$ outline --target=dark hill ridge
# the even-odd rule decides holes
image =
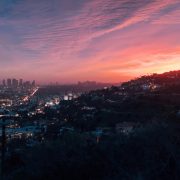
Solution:
[[[155,74],[142,76],[133,80],[131,80],[122,84],[121,88],[124,89],[129,92],[129,90],[135,91],[150,90],[151,92],[154,91],[159,91],[170,92],[175,93],[180,92],[180,70],[176,70],[178,71],[173,71],[167,72],[160,74]]]
[[[147,83],[155,83],[160,85],[167,84],[175,84],[180,83],[180,70],[176,70],[178,71],[174,71],[166,72],[161,74],[157,74],[155,73],[151,75],[146,75],[142,76],[139,78],[137,78],[133,80],[131,80],[122,84],[123,85],[127,84],[128,83],[138,84]]]

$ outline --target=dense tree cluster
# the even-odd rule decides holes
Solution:
[[[156,180],[161,179],[180,179],[180,158],[179,154],[180,148],[180,136],[179,129],[167,127],[163,125],[155,124],[147,125],[139,129],[134,133],[129,136],[120,135],[116,136],[112,135],[107,138],[102,139],[98,144],[86,135],[77,133],[67,134],[60,139],[50,143],[44,144],[16,155],[8,160],[8,166],[12,168],[7,173],[7,180],[37,180],[74,179],[101,180],[114,179],[112,180],[121,179],[129,180],[136,179],[134,180],[144,179],[148,180],[152,179]]]

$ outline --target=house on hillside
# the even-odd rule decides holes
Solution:
[[[132,132],[136,124],[132,122],[124,122],[116,124],[115,131],[116,129],[116,133],[122,133],[127,135]]]

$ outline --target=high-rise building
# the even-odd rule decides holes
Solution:
[[[10,87],[11,87],[12,83],[11,79],[7,79],[7,86]]]
[[[28,87],[30,87],[31,84],[30,81],[25,81],[23,84],[23,86]]]
[[[14,79],[12,81],[12,85],[13,87],[17,87],[18,85],[18,80]]]
[[[35,86],[35,80],[32,81],[32,86]]]
[[[2,84],[5,88],[6,84],[6,81],[4,80],[3,79]]]
[[[23,79],[20,79],[19,82],[19,86],[22,87],[23,85]]]

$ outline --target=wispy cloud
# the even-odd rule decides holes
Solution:
[[[57,79],[61,75],[68,81],[81,79],[83,77],[76,75],[82,73],[86,74],[86,78],[90,79],[94,78],[93,73],[100,79],[105,81],[107,78],[106,74],[112,70],[114,65],[120,67],[120,71],[123,72],[123,77],[131,77],[130,72],[132,68],[138,67],[142,70],[144,66],[144,72],[150,72],[147,66],[153,70],[152,64],[146,64],[147,60],[146,56],[153,58],[151,62],[156,63],[160,66],[164,64],[170,64],[174,63],[178,66],[180,65],[167,53],[167,49],[171,49],[172,53],[179,53],[176,48],[180,46],[178,33],[180,10],[180,4],[178,0],[139,0],[135,1],[129,0],[114,1],[110,0],[94,0],[90,1],[86,0],[55,0],[51,1],[47,0],[15,0],[8,1],[2,0],[0,4],[0,51],[2,55],[0,65],[4,66],[4,61],[6,61],[6,66],[13,70],[14,74],[20,75],[21,73],[18,68],[11,66],[19,64],[29,76],[32,67],[39,72],[39,80],[46,76],[47,72],[50,79]],[[153,56],[153,50],[158,48],[161,54],[168,57],[170,61],[163,62],[160,57],[159,60]],[[147,48],[151,49],[144,55],[142,51]],[[109,76],[108,80],[120,78],[116,74],[116,78]],[[169,41],[170,42],[165,51],[164,48]],[[142,47],[137,50],[137,46]],[[103,66],[111,67],[112,69],[105,67]],[[150,46],[146,47],[149,42]],[[38,65],[40,68],[35,69]],[[8,73],[5,70],[4,74]]]

